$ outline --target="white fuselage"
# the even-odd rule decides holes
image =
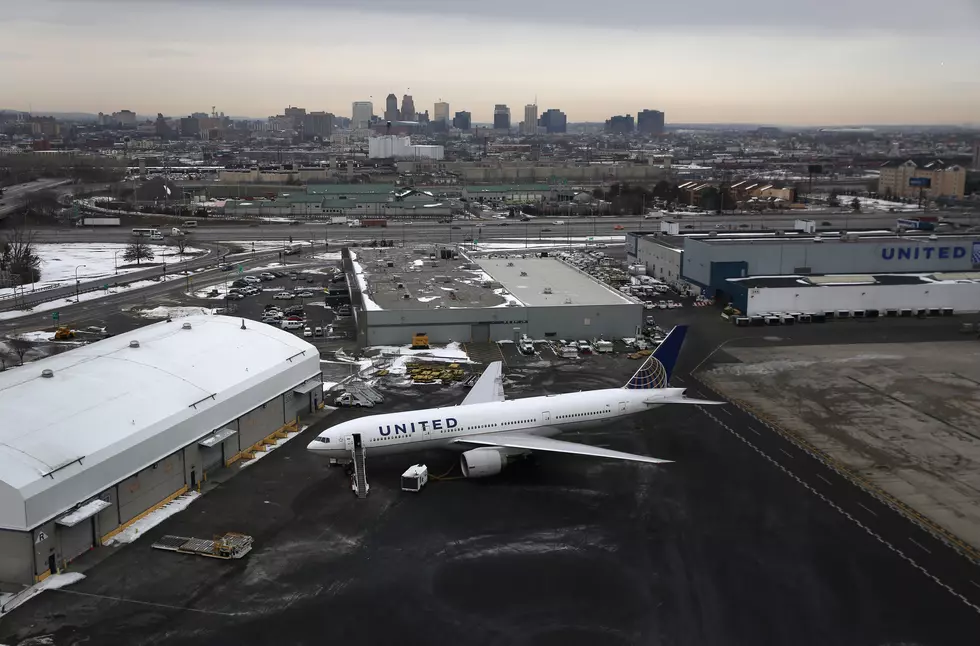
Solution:
[[[440,448],[462,451],[473,447],[454,443],[457,439],[470,435],[517,432],[526,435],[552,436],[561,432],[585,428],[648,410],[658,405],[657,400],[682,394],[684,389],[676,388],[636,390],[614,388],[556,395],[539,396],[516,400],[437,408],[367,416],[341,423],[322,432],[309,446],[310,450],[328,457],[349,458],[354,434],[359,434],[366,455],[381,455]]]

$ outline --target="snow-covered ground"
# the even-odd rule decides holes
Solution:
[[[366,310],[379,311],[383,309],[368,296],[367,283],[362,265],[356,261],[357,256],[355,252],[351,252],[351,258],[356,280],[361,293],[362,302]]]
[[[142,270],[165,260],[169,263],[179,262],[180,256],[177,247],[157,245],[152,246],[155,257],[152,261],[143,260],[141,265],[131,265],[122,258],[127,245],[123,243],[83,243],[49,244],[36,244],[37,253],[41,260],[41,280],[34,284],[26,286],[25,293],[29,293],[33,290],[66,285],[74,285],[76,266],[78,270],[78,279],[82,282],[115,275],[117,261],[119,275]],[[194,249],[187,247],[184,258],[188,260],[204,252],[200,249]],[[14,288],[0,289],[0,297],[14,293]],[[22,290],[18,286],[17,293]]]
[[[177,513],[184,510],[202,494],[196,491],[190,491],[163,506],[151,512],[130,525],[106,541],[104,545],[126,544],[134,541],[147,531]]]
[[[238,246],[245,250],[245,252],[229,255],[228,258],[237,258],[251,253],[253,249],[257,252],[283,250],[284,244],[280,241],[230,241],[223,243],[231,246]]]
[[[144,318],[180,318],[198,315],[207,315],[212,314],[211,308],[196,307],[166,306],[160,306],[150,309],[139,310],[138,315]]]
[[[597,243],[607,246],[625,244],[625,236],[593,236],[591,240],[587,237],[580,237],[562,238],[558,237],[544,238],[537,240],[529,238],[525,241],[524,239],[495,239],[491,242],[467,243],[461,246],[478,251],[528,251],[545,250],[559,248],[567,248],[568,246],[583,247],[591,246]]]
[[[263,458],[276,449],[280,447],[295,437],[299,436],[304,431],[309,427],[304,425],[298,432],[289,434],[286,437],[278,439],[274,444],[266,446],[265,451],[256,452],[253,459],[247,460],[241,462],[241,468],[244,468],[253,464]]]
[[[58,310],[69,304],[94,300],[110,295],[156,284],[162,281],[146,279],[117,287],[111,287],[107,290],[99,290],[80,294],[77,302],[74,295],[69,298],[60,298],[39,304],[29,311],[19,310],[0,311],[0,320],[9,320],[40,312]],[[168,274],[167,281],[187,278],[180,274]]]
[[[4,608],[0,613],[0,617],[10,612],[38,594],[47,589],[56,589],[73,584],[85,578],[85,575],[77,572],[66,572],[64,573],[51,575],[42,581],[16,594],[0,594],[0,608]],[[9,603],[9,607],[5,605]]]

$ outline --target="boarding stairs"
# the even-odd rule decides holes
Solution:
[[[369,491],[369,487],[366,476],[365,449],[362,444],[360,434],[353,434],[349,439],[349,445],[351,450],[353,471],[352,476],[352,488],[358,498],[366,498]]]

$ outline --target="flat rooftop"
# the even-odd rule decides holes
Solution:
[[[527,306],[606,305],[632,304],[629,300],[585,274],[554,258],[509,256],[509,257],[480,258],[476,260],[480,267],[511,294]]]
[[[454,259],[438,259],[441,245],[419,244],[404,248],[360,248],[351,250],[354,260],[355,272],[363,294],[367,296],[364,303],[367,310],[410,310],[447,308],[476,308],[516,306],[521,304],[500,285],[492,285],[492,278],[473,262],[461,255]]]

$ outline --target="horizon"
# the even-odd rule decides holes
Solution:
[[[494,104],[507,103],[516,126],[526,103],[564,111],[571,123],[602,123],[611,116],[652,109],[665,111],[667,123],[771,125],[781,127],[907,126],[912,124],[969,127],[977,123],[980,8],[969,0],[938,0],[925,15],[909,0],[855,0],[846,7],[782,7],[773,0],[748,0],[735,9],[718,0],[694,16],[679,7],[652,7],[630,0],[602,4],[603,14],[581,0],[501,0],[492,7],[468,0],[445,7],[421,0],[408,11],[395,0],[378,0],[367,7],[350,0],[284,0],[273,14],[263,14],[259,0],[240,0],[231,13],[223,0],[161,0],[146,4],[111,0],[37,0],[29,15],[6,16],[0,27],[0,78],[8,107],[17,111],[107,113],[128,109],[142,115],[183,116],[216,108],[227,115],[278,115],[288,104],[350,118],[352,101],[372,101],[375,114],[383,113],[386,94],[412,94],[418,112],[430,111],[439,99],[450,103],[450,114],[469,110],[475,122],[491,122]],[[265,41],[256,33],[283,33],[280,40]],[[193,18],[192,29],[179,30],[184,18]],[[914,10],[917,17],[913,26],[904,19]]]

